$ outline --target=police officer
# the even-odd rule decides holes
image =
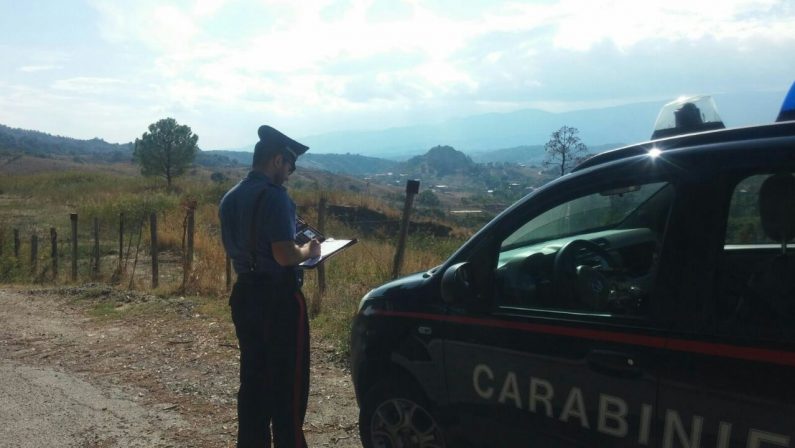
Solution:
[[[224,248],[232,261],[237,277],[230,299],[231,312],[240,348],[240,388],[238,394],[238,447],[269,447],[271,443],[271,425],[275,447],[306,447],[302,427],[307,407],[309,376],[309,335],[305,300],[300,290],[301,273],[297,265],[307,259],[320,256],[320,243],[314,240],[302,245],[295,244],[296,221],[295,204],[289,197],[283,185],[294,170],[297,157],[304,153],[308,148],[269,126],[263,124],[258,131],[260,140],[255,146],[252,169],[245,178],[224,195],[219,210]]]

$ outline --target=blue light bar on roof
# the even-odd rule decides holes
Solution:
[[[794,81],[791,87],[783,102],[780,112],[777,118],[776,122],[789,121],[795,120],[795,83]]]

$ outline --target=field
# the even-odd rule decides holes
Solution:
[[[17,284],[76,285],[88,282],[108,284],[120,290],[148,291],[160,297],[197,297],[224,305],[213,308],[220,319],[228,319],[227,298],[226,258],[220,242],[217,205],[224,192],[246,173],[244,169],[227,170],[211,179],[212,173],[199,168],[178,180],[169,192],[161,179],[141,177],[131,164],[87,165],[47,163],[30,157],[31,163],[16,163],[20,168],[4,171],[0,184],[0,282]],[[320,295],[317,270],[306,271],[304,291],[310,303],[314,336],[331,342],[343,359],[347,349],[348,328],[361,296],[368,290],[390,279],[398,235],[385,230],[391,227],[362,226],[328,216],[324,232],[330,236],[358,238],[359,243],[328,262],[326,266],[326,290]],[[402,188],[375,186],[361,189],[360,181],[299,169],[287,186],[302,216],[309,222],[317,222],[317,207],[322,194],[330,206],[344,206],[378,212],[384,222],[394,224],[400,220]],[[426,270],[440,263],[456,249],[474,230],[446,222],[452,230],[447,238],[421,233],[409,234],[401,273]],[[191,270],[185,276],[186,236],[186,215],[189,206],[195,207],[194,257]],[[152,270],[150,217],[153,213],[157,219],[158,288],[152,288]],[[77,214],[77,279],[72,278],[71,214]],[[57,255],[54,259],[50,228],[57,233]],[[94,226],[96,221],[99,239],[95,241]],[[34,236],[37,240],[37,250],[33,254]],[[121,213],[125,227],[120,231]]]
[[[246,173],[243,169],[212,172],[198,169],[178,179],[175,188],[166,189],[163,180],[142,178],[130,164],[96,165],[49,159],[23,157],[0,160],[0,316],[4,323],[0,345],[4,381],[0,383],[0,400],[14,405],[0,415],[5,424],[0,437],[18,446],[173,446],[200,447],[233,446],[236,432],[237,344],[229,312],[225,254],[220,243],[217,205],[223,193]],[[320,294],[317,269],[306,271],[304,290],[310,304],[312,353],[309,409],[304,429],[311,446],[360,447],[357,422],[358,411],[347,366],[349,328],[362,294],[390,279],[402,204],[403,188],[368,185],[358,180],[298,169],[287,186],[303,218],[316,224],[321,196],[329,206],[345,207],[369,218],[336,218],[328,213],[324,232],[331,237],[356,237],[360,242],[327,262],[325,272],[327,288]],[[438,238],[422,231],[409,234],[401,273],[423,271],[442,263],[474,230],[451,221],[439,220],[431,224],[449,229],[449,236]],[[192,269],[186,270],[188,207],[196,209]],[[157,219],[158,286],[153,288],[150,216]],[[72,255],[72,214],[77,214],[77,258]],[[426,208],[416,215],[437,216],[444,213]],[[24,441],[18,434],[30,434]]]

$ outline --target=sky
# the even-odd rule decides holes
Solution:
[[[99,138],[118,144],[140,138],[150,124],[169,116],[190,127],[199,137],[199,146],[204,150],[249,147],[257,140],[256,128],[267,123],[296,138],[343,130],[373,130],[435,122],[472,115],[534,108],[554,112],[604,107],[643,101],[668,101],[682,95],[786,91],[795,79],[795,3],[791,0],[695,0],[531,1],[464,0],[183,0],[0,0],[0,124],[82,139]]]

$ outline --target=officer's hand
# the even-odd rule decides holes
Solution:
[[[312,239],[308,244],[309,244],[309,249],[310,257],[312,258],[316,258],[320,256],[321,254],[321,246],[320,242],[316,239]]]

